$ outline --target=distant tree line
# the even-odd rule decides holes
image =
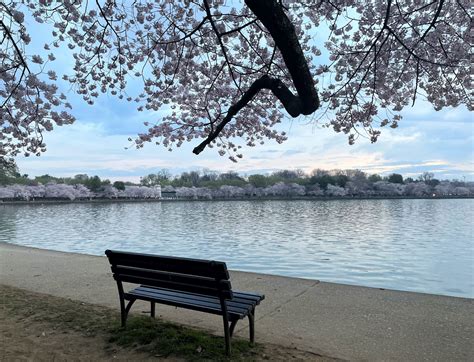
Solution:
[[[25,185],[32,186],[52,184],[81,185],[87,187],[90,191],[95,192],[100,190],[104,187],[112,184],[108,179],[103,180],[98,176],[89,176],[86,174],[78,174],[73,177],[55,177],[47,174],[31,178],[26,174],[21,175],[18,170],[18,168],[14,162],[2,160],[0,164],[0,185],[4,186],[16,184],[17,185]],[[112,185],[119,190],[124,190],[126,184],[133,185],[132,183],[125,183],[121,181],[117,181]]]
[[[143,177],[141,181],[143,185],[150,185],[161,184],[163,196],[174,195],[178,198],[205,199],[270,197],[342,197],[346,198],[367,197],[467,197],[474,196],[474,182],[467,182],[456,180],[445,180],[441,181],[435,178],[433,173],[425,172],[415,179],[395,173],[383,177],[377,174],[369,175],[359,170],[335,170],[329,171],[317,169],[308,174],[300,170],[282,170],[267,175],[255,174],[244,177],[234,172],[219,173],[206,171],[199,171],[185,172],[178,176],[173,177],[165,170]]]
[[[240,175],[236,172],[231,171],[223,173],[219,173],[214,171],[196,171],[184,172],[180,175],[174,177],[168,170],[164,169],[154,174],[150,174],[141,178],[140,183],[145,186],[151,186],[156,185],[177,187],[199,187],[218,188],[222,186],[236,186],[243,187],[249,185],[260,188],[268,187],[280,183],[295,183],[304,186],[318,185],[321,189],[326,190],[329,185],[338,186],[344,188],[349,183],[355,184],[359,186],[373,184],[380,181],[396,184],[403,184],[423,182],[430,186],[437,186],[441,181],[435,178],[433,173],[426,172],[415,179],[409,177],[405,179],[401,174],[394,173],[384,177],[377,174],[373,174],[369,175],[362,171],[358,170],[333,170],[329,171],[325,170],[317,169],[308,174],[300,170],[283,170],[264,175],[262,174],[253,174],[246,177]],[[464,182],[453,180],[458,185]]]
[[[142,177],[139,184],[128,182],[103,180],[98,176],[90,176],[83,174],[60,178],[47,175],[30,178],[26,175],[21,175],[15,163],[11,160],[3,161],[0,165],[0,199],[64,198],[69,199],[106,198],[110,199],[119,198],[156,198],[160,196],[158,186],[160,186],[164,197],[198,199],[221,199],[271,197],[344,197],[348,198],[363,197],[474,197],[474,182],[467,182],[456,180],[437,180],[433,173],[425,172],[415,179],[395,173],[383,177],[377,174],[368,174],[359,170],[335,170],[329,171],[317,169],[308,174],[300,170],[283,170],[267,174],[253,174],[245,177],[233,171],[222,173],[207,170],[184,172],[175,177],[166,169]]]
[[[13,160],[5,159],[0,159],[0,200],[22,200],[55,199],[73,200],[82,199],[117,199],[121,198],[132,199],[144,199],[159,198],[161,194],[160,188],[137,185],[129,182],[117,181],[113,183],[109,180],[103,180],[98,176],[89,176],[86,174],[78,174],[73,177],[56,177],[48,175],[44,175],[33,178],[29,178],[26,174],[21,175],[16,164]]]

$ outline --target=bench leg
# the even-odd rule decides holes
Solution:
[[[238,321],[238,319],[236,319],[232,321],[230,327],[230,337],[234,336],[233,335],[234,330],[236,325]]]
[[[122,327],[125,327],[128,314],[131,308],[135,301],[135,299],[131,299],[133,300],[130,300],[125,308],[122,306],[124,306],[124,302],[125,301],[121,300],[121,323]]]
[[[255,309],[254,309],[249,313],[248,317],[249,321],[249,327],[250,341],[252,344],[254,343],[255,335],[254,321],[254,317]]]
[[[227,313],[223,316],[224,329],[225,337],[226,351],[226,355],[229,356],[230,356],[231,352],[231,345],[230,340],[231,336],[230,334],[229,323]]]
[[[121,320],[121,326],[124,327],[126,322],[125,307],[125,302],[123,298],[124,297],[120,297],[120,302]]]
[[[220,302],[222,310],[224,329],[225,338],[226,350],[226,355],[230,357],[231,351],[231,344],[230,340],[231,336],[229,326],[229,318],[227,310],[226,302],[224,298],[220,298]]]
[[[225,352],[227,356],[230,356],[230,337],[229,322],[229,318],[227,314],[227,312],[226,310],[222,317],[224,323],[224,327],[225,345]]]
[[[154,302],[150,302],[151,306],[151,311],[150,313],[152,318],[155,318],[155,304]]]

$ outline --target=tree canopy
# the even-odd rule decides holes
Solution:
[[[409,177],[404,179],[401,174],[393,174],[383,178],[378,175],[368,175],[360,170],[325,170],[317,169],[308,174],[300,170],[282,170],[267,174],[254,174],[247,177],[234,172],[219,173],[207,170],[186,172],[173,176],[166,170],[162,170],[155,174],[150,174],[140,179],[140,186],[129,182],[115,181],[112,185],[109,180],[102,180],[97,176],[90,177],[84,174],[63,178],[45,175],[31,179],[15,171],[11,177],[2,178],[0,172],[0,201],[56,199],[154,199],[162,197],[198,199],[229,199],[282,198],[350,198],[435,197],[474,197],[474,182],[435,179],[433,173],[425,172],[415,180]]]
[[[92,104],[101,93],[107,93],[129,102],[136,102],[138,110],[166,111],[145,124],[149,128],[133,140],[136,148],[153,141],[171,149],[189,141],[197,142],[193,153],[199,154],[207,147],[215,147],[221,155],[227,155],[233,160],[242,157],[240,139],[248,146],[255,146],[269,139],[282,143],[288,136],[274,127],[287,115],[308,117],[347,135],[351,144],[362,134],[375,143],[383,126],[397,127],[401,111],[420,98],[427,99],[436,109],[463,104],[472,109],[469,90],[470,4],[468,0],[365,0],[247,0],[243,2],[218,0],[106,1],[63,0],[8,0],[0,3],[0,157],[44,153],[43,132],[74,122],[74,113],[60,87],[59,77],[69,83],[85,102]],[[29,54],[27,46],[33,36],[33,19],[38,23],[49,23],[54,30],[44,46],[44,54]],[[66,50],[73,54],[75,65],[68,74],[57,74],[53,68],[57,53]],[[141,83],[141,91],[133,95],[131,84]]]
[[[18,167],[17,166],[13,159],[0,158],[0,185],[8,183],[8,179],[16,178],[20,176]]]

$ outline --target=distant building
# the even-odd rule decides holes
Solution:
[[[164,191],[161,191],[161,198],[164,199],[175,199],[177,198],[176,191],[174,190],[168,190]]]

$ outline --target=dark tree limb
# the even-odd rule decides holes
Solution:
[[[26,69],[30,74],[30,70],[24,58],[20,49],[19,48],[17,43],[13,37],[11,30],[10,30],[2,20],[0,20],[0,24],[3,29],[6,36],[12,43],[16,52],[17,55],[21,63]]]
[[[311,75],[307,61],[304,55],[294,26],[284,11],[280,3],[275,0],[244,0],[247,5],[267,29],[270,33],[276,45],[280,51],[291,76],[301,102],[301,114],[307,115],[311,114],[319,108],[319,100],[314,81]]]
[[[224,118],[208,136],[206,139],[193,149],[193,153],[198,154],[204,150],[206,146],[216,139],[224,127],[232,120],[234,116],[252,100],[254,96],[258,94],[263,89],[270,89],[276,97],[281,101],[286,110],[292,117],[296,117],[302,114],[301,109],[301,100],[291,92],[281,80],[276,78],[272,78],[268,75],[264,75],[256,80],[242,96],[240,99],[229,108],[227,114]]]
[[[216,139],[222,130],[242,108],[246,106],[262,89],[269,89],[280,101],[288,113],[293,117],[312,114],[319,108],[320,103],[314,81],[311,75],[307,61],[304,55],[294,26],[284,11],[281,3],[277,0],[245,0],[245,3],[269,32],[281,53],[286,66],[289,72],[298,95],[294,95],[288,87],[279,79],[264,75],[253,82],[247,91],[243,93],[239,100],[229,108],[227,114],[223,119],[210,133],[206,139],[193,149],[193,153],[198,154],[202,152],[206,146]]]
[[[440,0],[435,14],[429,26],[424,33],[420,39],[418,40],[417,44],[422,41],[423,41],[426,36],[429,32],[435,25],[438,19],[444,4],[444,0]]]

